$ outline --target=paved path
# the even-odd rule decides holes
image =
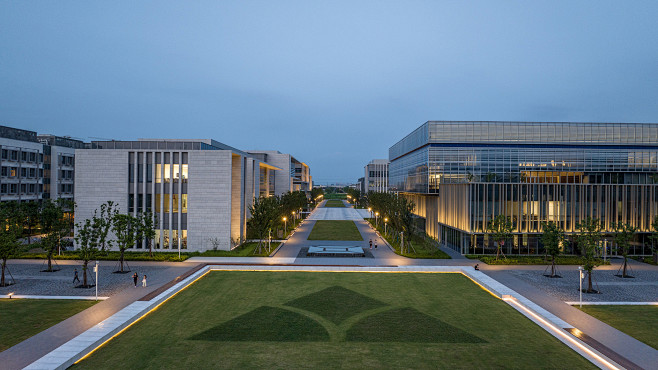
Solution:
[[[15,369],[20,369],[35,361],[80,334],[151,292],[168,283],[178,276],[195,267],[195,264],[134,262],[131,266],[155,265],[166,266],[158,274],[149,276],[149,284],[147,288],[138,288],[130,287],[91,307],[51,327],[0,353],[0,368],[4,370]],[[101,263],[113,267],[114,261],[101,261]],[[29,263],[29,261],[19,261],[23,263]]]
[[[485,266],[481,266],[482,271],[496,280],[521,294],[549,312],[574,326],[595,340],[639,366],[645,369],[653,369],[658,368],[658,350],[651,347],[604,323],[565,303],[561,300],[551,296],[516,277],[509,271],[497,266]],[[545,266],[532,266],[539,271],[539,267],[543,270]],[[510,270],[510,265],[505,267]]]

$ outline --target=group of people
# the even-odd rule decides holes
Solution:
[[[139,277],[137,273],[134,273],[132,277],[133,277],[134,285],[136,287],[137,287],[138,277]],[[142,287],[146,287],[147,285],[147,276],[145,275],[143,275],[142,282]]]
[[[373,248],[373,240],[371,239],[369,241],[369,245],[371,251]],[[375,241],[374,248],[375,249],[377,249],[377,244]]]

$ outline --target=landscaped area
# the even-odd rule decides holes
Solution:
[[[393,237],[390,233],[386,233],[384,228],[381,223],[377,224],[374,219],[366,219],[374,228],[378,230],[380,234],[393,248],[396,254],[409,258],[432,259],[450,259],[451,257],[447,254],[439,249],[435,241],[426,239],[421,236],[414,236],[411,241],[411,245],[413,249],[406,250],[402,254],[400,247],[400,242],[397,237]]]
[[[342,200],[328,200],[324,205],[324,207],[328,207],[329,208],[333,207],[340,208],[344,208],[345,206]]]
[[[514,255],[502,256],[497,259],[495,255],[466,255],[467,258],[474,259],[478,259],[482,262],[491,265],[544,265],[551,264],[551,256],[545,256]],[[565,255],[556,257],[556,265],[581,265],[583,262],[581,256]],[[603,259],[596,259],[598,265],[610,265],[610,261],[608,260],[604,262]]]
[[[590,363],[502,301],[490,295],[461,274],[273,272],[223,271],[210,273],[86,358],[76,367],[93,369],[119,365],[126,368],[384,368],[594,368]]]
[[[356,241],[362,241],[363,239],[358,229],[353,221],[345,220],[317,220],[307,240],[333,240]]]
[[[97,302],[86,300],[60,300],[38,299],[0,299],[0,351],[3,351],[16,344],[94,305]]]
[[[646,305],[584,305],[581,310],[588,314],[633,337],[658,350],[658,306]]]

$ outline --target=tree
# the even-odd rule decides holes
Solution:
[[[561,252],[561,248],[562,244],[565,240],[565,235],[563,231],[555,222],[551,221],[549,222],[542,222],[543,233],[541,237],[541,240],[546,250],[546,253],[552,257],[551,268],[551,273],[550,277],[555,277],[555,264],[556,258]]]
[[[599,219],[588,217],[588,218],[576,224],[576,229],[579,231],[576,237],[581,251],[583,269],[588,273],[588,287],[586,292],[589,293],[595,292],[592,287],[592,275],[593,269],[599,265],[599,261],[597,257],[602,237],[602,226]]]
[[[139,218],[126,214],[116,213],[113,218],[112,227],[120,253],[119,261],[120,265],[120,273],[129,272],[124,270],[124,258],[125,250],[135,245],[136,241],[141,239],[141,227]]]
[[[513,224],[509,217],[504,215],[498,215],[488,223],[486,229],[495,242],[497,247],[496,260],[498,260],[499,256],[502,252],[502,247],[507,239],[511,238],[513,228]],[[504,252],[503,255],[504,258]]]
[[[658,216],[657,214],[651,224],[651,230],[652,234],[649,237],[652,242],[650,247],[653,257],[654,262],[658,264]]]
[[[613,222],[611,226],[614,231],[614,237],[615,247],[618,254],[621,253],[624,258],[622,269],[622,278],[630,277],[630,275],[627,275],[627,260],[630,247],[630,242],[633,238],[638,229],[635,227],[627,223],[618,222],[616,223]]]
[[[40,216],[40,205],[36,202],[28,202],[26,203],[21,203],[22,213],[24,217],[24,224],[27,229],[28,233],[28,245],[31,244],[31,238],[34,228],[38,225]]]
[[[141,232],[140,230],[141,237],[145,239],[149,250],[149,254],[152,258],[152,241],[155,237],[156,233],[155,232],[155,225],[154,227],[155,222],[154,215],[150,212],[146,212],[138,215]]]
[[[248,206],[251,214],[250,225],[253,229],[258,239],[257,253],[262,252],[263,242],[268,232],[275,224],[278,220],[280,215],[280,203],[278,197],[273,196],[271,197],[260,197],[255,199],[253,205]]]
[[[82,270],[83,272],[83,287],[86,288],[91,287],[88,283],[87,275],[88,267],[88,263],[98,255],[98,238],[100,231],[99,224],[94,222],[90,219],[86,219],[83,224],[77,223],[77,232],[75,238],[75,240],[78,246],[78,254],[83,262]]]
[[[115,206],[114,201],[108,201],[100,206],[100,213],[99,217],[100,227],[99,242],[101,253],[112,248],[112,240],[107,239],[110,231],[112,230],[114,217],[117,213],[118,215],[118,210]]]
[[[14,207],[10,204],[4,203],[0,205],[0,258],[2,261],[0,281],[0,286],[7,286],[5,279],[5,275],[7,264],[7,260],[18,253],[22,249],[22,244],[20,241],[22,235],[23,227],[21,218],[14,212]]]
[[[48,260],[48,267],[46,271],[53,272],[52,264],[53,256],[60,244],[63,231],[66,225],[63,219],[63,210],[61,206],[55,202],[49,200],[43,204],[41,212],[41,221],[42,229],[46,236],[42,238],[42,247],[46,252]]]

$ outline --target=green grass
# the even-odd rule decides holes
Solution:
[[[248,242],[250,243],[245,243],[231,251],[217,250],[211,250],[200,253],[194,254],[194,256],[209,257],[249,257],[257,256],[266,257],[271,253],[267,252],[266,248],[260,253],[256,253],[257,242]],[[275,251],[274,250],[280,243],[276,242],[271,242],[271,251]]]
[[[504,258],[501,256],[497,261],[495,255],[466,255],[467,258],[472,259],[479,259],[480,261],[489,265],[546,265],[551,263],[550,257],[544,258],[544,256],[530,256],[508,255]],[[556,259],[556,265],[582,265],[582,259],[578,256],[558,256]],[[603,259],[598,259],[599,265],[610,265],[610,261],[603,261]]]
[[[655,262],[653,257],[652,256],[650,257],[631,257],[631,258],[641,262],[653,265],[658,265],[658,263]]]
[[[642,306],[630,305],[626,306],[620,305],[584,305],[581,310],[588,314],[633,337],[658,350],[658,306]]]
[[[346,200],[347,198],[347,194],[345,193],[328,193],[323,195],[323,199],[339,199]]]
[[[94,305],[96,301],[80,300],[60,300],[38,299],[0,299],[0,351],[3,351],[16,344],[21,342],[38,333]]]
[[[345,207],[344,203],[340,200],[328,200],[324,205],[324,207],[331,208],[333,207],[338,208],[343,208]]]
[[[411,242],[413,249],[402,253],[400,247],[400,241],[393,237],[390,233],[386,234],[380,219],[380,225],[377,227],[374,219],[365,219],[370,223],[372,227],[376,228],[379,232],[393,248],[395,253],[408,258],[425,259],[452,259],[449,255],[439,249],[433,240],[428,240],[420,236],[415,236]]]
[[[307,240],[332,240],[355,241],[362,241],[363,239],[354,222],[349,220],[317,220]]]
[[[380,274],[364,273],[212,271],[74,367],[94,369],[117,367],[149,369],[174,368],[275,368],[279,369],[326,368],[594,368],[591,364],[505,303],[481,289],[461,274]],[[334,306],[349,305],[354,309],[345,311],[339,320],[332,319],[331,309],[322,307],[327,303],[326,294],[338,299]]]

